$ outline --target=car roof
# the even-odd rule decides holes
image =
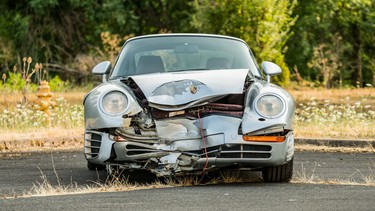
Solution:
[[[194,33],[169,33],[167,34],[154,34],[137,36],[129,39],[126,42],[139,39],[157,37],[184,37],[188,36],[193,37],[206,37],[219,38],[230,39],[240,41],[246,44],[248,44],[243,40],[235,37],[224,35],[212,34]]]

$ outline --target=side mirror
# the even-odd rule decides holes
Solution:
[[[282,72],[281,68],[276,64],[272,62],[267,61],[263,61],[261,65],[264,72],[265,72],[267,81],[269,84],[270,80],[270,77],[273,76],[281,74]]]
[[[106,61],[102,62],[98,64],[92,69],[92,73],[95,75],[102,75],[102,79],[104,83],[106,80],[106,76],[110,71],[111,67],[111,63],[109,61]]]

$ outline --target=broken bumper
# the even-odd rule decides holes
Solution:
[[[164,122],[159,128],[159,132],[167,128],[173,128],[173,124],[178,125],[174,131],[170,131],[168,137],[162,138],[156,143],[142,143],[135,140],[128,140],[114,141],[115,137],[103,132],[99,132],[95,130],[85,130],[85,156],[87,160],[93,163],[98,164],[119,165],[125,168],[136,169],[147,169],[161,176],[171,174],[195,172],[236,165],[254,169],[269,166],[276,166],[281,165],[291,160],[294,155],[294,139],[292,130],[287,133],[283,142],[273,142],[245,141],[242,135],[237,133],[241,123],[240,119],[228,117],[208,117],[202,119],[202,125],[204,136],[204,140],[195,129],[199,128],[196,123],[191,124],[186,121],[172,121]],[[182,125],[187,129],[185,134],[178,133],[178,128]]]

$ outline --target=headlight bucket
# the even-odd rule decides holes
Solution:
[[[279,117],[285,112],[286,108],[286,104],[284,100],[279,96],[274,94],[267,93],[259,96],[254,100],[254,106],[255,110],[260,116],[271,119]]]
[[[121,114],[125,113],[129,106],[129,100],[126,94],[120,91],[115,90],[117,91],[111,91],[107,93],[101,98],[100,105],[101,110],[105,113],[112,116],[123,115]]]

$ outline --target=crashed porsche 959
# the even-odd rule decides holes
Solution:
[[[281,73],[281,68],[274,63],[266,61],[261,64],[263,75],[250,49],[243,40],[227,36],[200,34],[164,34],[135,37],[126,41],[113,67],[109,61],[102,62],[93,68],[93,74],[102,75],[104,81],[84,97],[84,117],[85,121],[84,150],[89,169],[106,168],[110,172],[114,167],[132,171],[147,170],[159,176],[197,174],[213,171],[219,171],[224,168],[256,170],[262,171],[263,179],[268,182],[287,182],[292,178],[293,170],[294,142],[292,124],[295,106],[293,98],[286,91],[270,82],[270,77]]]

